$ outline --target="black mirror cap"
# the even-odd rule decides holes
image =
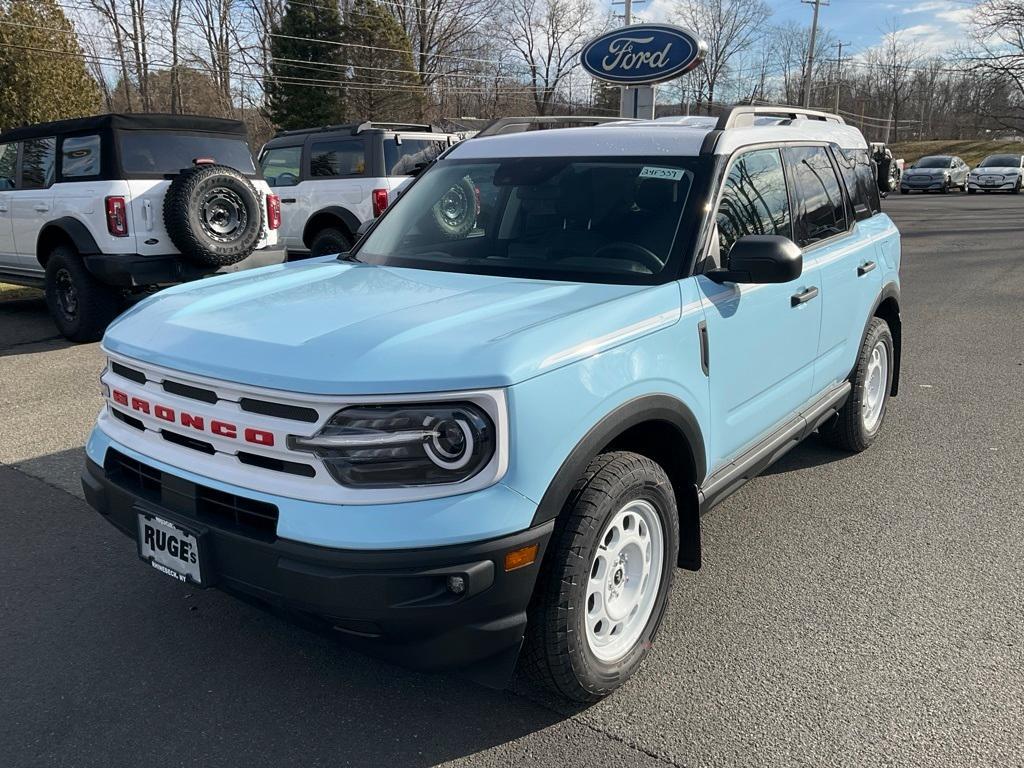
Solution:
[[[727,269],[718,269],[707,273],[707,277],[717,282],[728,282],[760,284],[765,283],[785,283],[797,279],[802,273],[803,262],[801,249],[790,238],[774,235],[748,235],[740,238],[734,243],[729,252]]]
[[[374,222],[374,218],[361,222],[356,231],[356,237],[359,238],[363,236],[370,228]]]

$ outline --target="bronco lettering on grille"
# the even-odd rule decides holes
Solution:
[[[205,432],[228,439],[240,439],[246,442],[266,447],[272,447],[275,443],[274,434],[270,431],[247,427],[240,427],[233,423],[218,419],[211,419],[207,425],[205,417],[174,409],[164,405],[151,402],[116,389],[111,389],[111,395],[114,402],[129,409],[148,415],[152,414],[159,419],[201,432]]]

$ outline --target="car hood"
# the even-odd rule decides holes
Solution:
[[[208,279],[167,289],[139,303],[110,326],[103,340],[107,351],[148,363],[221,380],[294,392],[317,394],[369,394],[427,392],[510,385],[665,326],[679,319],[679,286],[629,286],[532,280],[342,263],[329,257]]]
[[[1012,167],[979,167],[972,170],[972,174],[981,175],[991,174],[996,175],[1006,175],[1017,174],[1021,172],[1021,168],[1010,166]]]
[[[909,169],[906,171],[906,175],[925,175],[929,176],[934,175],[942,175],[949,172],[952,169],[946,168],[922,168],[920,169]]]

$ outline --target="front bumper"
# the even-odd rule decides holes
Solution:
[[[900,185],[902,191],[919,191],[938,190],[943,188],[947,183],[946,179],[938,178],[938,179],[923,181],[918,181],[911,179],[902,179]]]
[[[1010,191],[1014,189],[1018,182],[1016,179],[1002,182],[997,184],[983,183],[976,181],[968,180],[968,189],[988,191]]]
[[[159,484],[136,488],[122,482],[109,460],[105,467],[88,458],[82,481],[87,501],[119,530],[135,540],[138,511],[144,510],[198,533],[203,554],[204,583],[282,609],[319,618],[360,649],[416,669],[459,670],[487,684],[504,685],[512,673],[525,630],[527,608],[554,521],[518,533],[480,542],[409,550],[340,550],[278,538],[273,534],[258,536],[227,523],[214,523],[197,515],[196,499],[203,487],[163,471]],[[534,564],[506,573],[503,560],[507,552],[536,543],[538,550]],[[447,576],[463,576],[466,587],[463,594],[453,595],[446,587]]]
[[[122,287],[143,287],[184,282],[212,275],[229,273],[282,263],[287,259],[284,249],[276,245],[257,250],[241,261],[225,267],[204,267],[193,264],[180,255],[165,255],[147,256],[136,254],[98,254],[83,257],[84,263],[91,273],[101,282]]]

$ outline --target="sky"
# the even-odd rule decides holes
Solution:
[[[921,53],[938,54],[950,49],[966,35],[966,22],[976,0],[831,0],[829,5],[822,5],[819,16],[819,25],[830,30],[837,38],[853,45],[849,52],[854,55],[879,43],[893,22],[913,40]],[[811,22],[813,7],[798,0],[766,0],[773,10],[772,22],[778,23],[792,20],[807,25]],[[634,0],[634,14],[649,21],[666,21],[670,19],[675,0]],[[614,6],[620,13],[622,7],[620,3]]]

